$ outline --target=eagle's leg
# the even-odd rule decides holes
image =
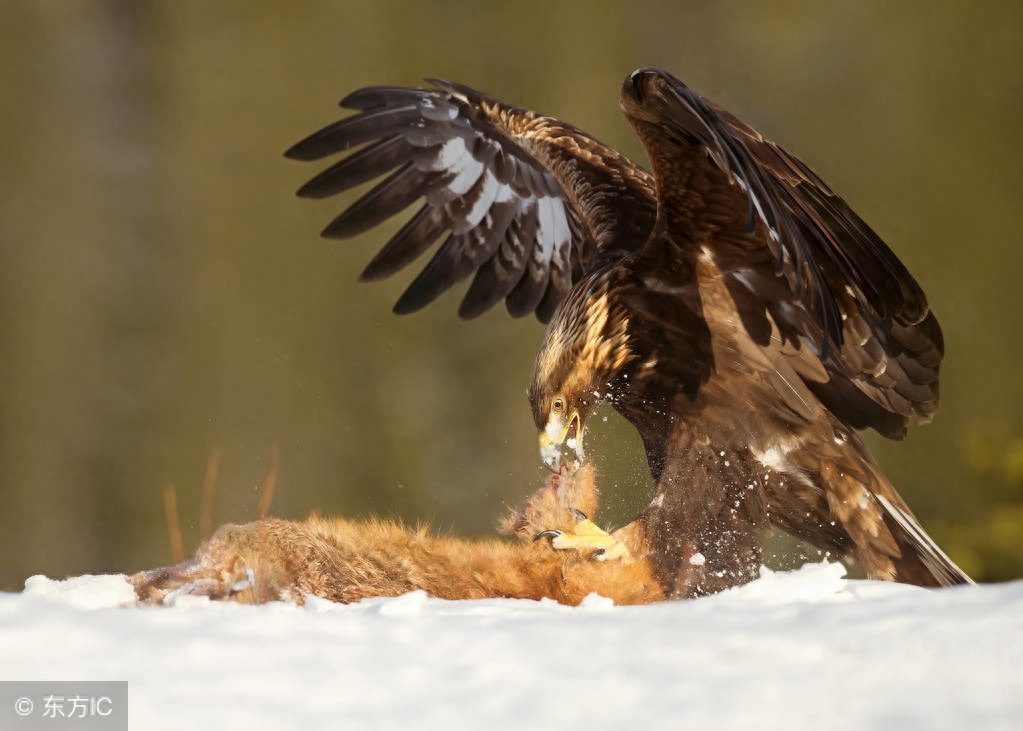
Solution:
[[[558,550],[592,551],[590,558],[597,560],[608,560],[628,558],[630,554],[627,546],[616,538],[599,527],[583,513],[577,510],[573,510],[578,520],[571,532],[554,529],[539,532],[533,539],[550,538],[552,547]]]
[[[687,598],[711,594],[758,578],[761,564],[763,531],[768,522],[756,462],[745,447],[734,447],[723,441],[714,442],[679,425],[669,437],[667,459],[649,460],[655,465],[656,493],[647,508],[632,522],[617,531],[614,535],[631,546],[635,557],[649,562],[666,594],[675,598]]]

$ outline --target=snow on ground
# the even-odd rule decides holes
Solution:
[[[435,728],[758,729],[975,729],[1023,727],[1023,582],[930,591],[901,585],[846,580],[840,564],[813,564],[789,573],[768,573],[748,586],[705,599],[621,608],[593,595],[578,608],[523,600],[442,601],[417,593],[345,606],[315,599],[303,607],[279,604],[257,607],[215,603],[193,597],[170,608],[135,608],[131,590],[121,576],[83,576],[60,582],[33,576],[22,594],[0,594],[0,679],[90,679],[129,680],[131,729],[431,729]]]

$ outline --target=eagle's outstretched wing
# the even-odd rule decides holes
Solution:
[[[368,87],[346,96],[340,106],[359,112],[317,132],[290,148],[285,156],[299,160],[317,160],[370,142],[317,175],[299,190],[299,196],[323,199],[393,171],[389,176],[348,207],[322,231],[325,237],[347,238],[365,232],[424,197],[426,201],[369,264],[361,276],[365,281],[386,277],[410,264],[447,231],[448,235],[432,259],[397,302],[395,312],[406,313],[421,309],[458,281],[476,274],[458,312],[464,319],[477,316],[504,298],[513,317],[533,312],[545,323],[572,286],[601,256],[618,256],[642,244],[652,225],[656,208],[651,177],[628,159],[560,120],[506,105],[460,84],[430,79],[435,88]],[[626,200],[624,217],[611,213]],[[630,235],[619,235],[626,226]]]
[[[943,351],[941,331],[919,285],[881,239],[807,166],[733,116],[695,94],[673,76],[656,69],[639,69],[624,83],[621,105],[642,140],[654,169],[659,209],[653,237],[629,262],[642,269],[634,274],[649,289],[665,293],[698,289],[701,311],[711,333],[713,367],[695,402],[675,404],[687,426],[669,437],[684,444],[663,447],[672,460],[658,489],[686,475],[701,434],[707,443],[739,441],[772,477],[761,484],[770,520],[829,549],[852,553],[871,576],[940,586],[970,581],[926,533],[852,429],[871,427],[888,437],[902,437],[911,418],[928,421],[938,404],[938,374]],[[651,368],[643,400],[656,399],[673,381]],[[659,515],[659,504],[652,503],[651,524],[679,522]],[[669,257],[692,266],[665,267]],[[638,343],[644,358],[650,343]]]
[[[657,180],[661,216],[685,255],[709,254],[724,278],[743,324],[755,342],[766,347],[772,337],[796,347],[783,348],[788,359],[805,361],[794,366],[823,404],[848,426],[874,429],[888,437],[901,438],[912,416],[924,422],[934,414],[938,401],[938,371],[943,352],[942,333],[919,285],[885,243],[808,167],[738,119],[689,90],[681,81],[658,69],[640,69],[623,86],[622,105],[648,150]],[[693,152],[679,155],[680,146]]]

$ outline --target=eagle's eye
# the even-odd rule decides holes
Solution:
[[[564,400],[559,397],[554,400],[552,404],[552,410],[556,413],[561,413],[564,409]]]

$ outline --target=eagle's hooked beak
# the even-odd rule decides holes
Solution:
[[[539,436],[540,455],[544,464],[555,473],[560,473],[567,453],[570,460],[569,464],[576,469],[581,463],[583,458],[581,417],[578,412],[573,412],[566,425],[561,418],[551,418]]]

